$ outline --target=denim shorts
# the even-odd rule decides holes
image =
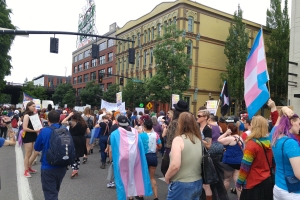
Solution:
[[[167,200],[199,200],[200,197],[202,193],[202,179],[199,180],[194,182],[181,182],[177,181],[171,182],[168,186],[168,191]]]
[[[158,163],[158,161],[156,153],[148,153],[146,154],[146,158],[148,166],[149,167],[157,167]]]
[[[91,138],[91,133],[87,134],[86,133],[85,138]]]

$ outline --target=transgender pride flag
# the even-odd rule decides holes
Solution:
[[[127,131],[123,128],[119,128],[110,135],[110,140],[112,151],[113,162],[115,182],[117,191],[117,200],[125,200],[131,196],[152,196],[152,190],[145,153],[143,145],[142,140],[136,129],[132,128],[132,131]]]
[[[270,95],[266,85],[266,83],[269,79],[266,60],[263,37],[263,32],[261,28],[256,37],[246,63],[244,75],[244,97],[246,104],[250,120],[256,113],[267,101],[270,97]]]

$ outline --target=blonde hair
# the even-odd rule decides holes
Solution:
[[[205,109],[206,110],[199,110],[198,113],[203,113],[203,114],[206,118],[207,121],[210,116],[210,112],[209,111]]]
[[[263,117],[259,115],[253,117],[251,123],[251,134],[247,137],[246,142],[254,138],[257,139],[264,137],[266,137],[268,134],[268,124],[267,120]]]

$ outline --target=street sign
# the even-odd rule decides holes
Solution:
[[[139,105],[140,108],[143,108],[144,106],[143,102],[142,104],[141,102]]]
[[[151,110],[153,106],[151,102],[148,102],[148,104],[146,106],[148,110]]]
[[[142,81],[141,80],[132,78],[132,80],[131,78],[132,82],[138,83],[142,83]]]

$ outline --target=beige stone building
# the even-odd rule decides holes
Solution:
[[[300,87],[299,89],[300,77],[299,78],[300,70],[299,66],[300,60],[300,22],[299,24],[300,16],[300,1],[296,0],[292,0],[292,4],[291,6],[292,10],[291,17],[290,41],[289,62],[290,60],[289,69],[290,74],[288,78],[289,82],[288,91],[288,105],[289,105],[293,106],[295,113],[300,114],[300,106],[299,108],[300,100]]]
[[[224,53],[224,45],[229,32],[228,29],[231,25],[233,15],[208,7],[196,2],[188,0],[178,0],[173,2],[164,2],[156,6],[152,11],[137,19],[127,22],[124,26],[117,30],[116,35],[119,38],[135,40],[135,48],[136,58],[134,66],[128,63],[128,48],[131,47],[131,43],[125,42],[118,42],[117,46],[116,63],[116,70],[117,74],[139,79],[150,78],[156,73],[155,66],[155,60],[153,56],[153,50],[156,44],[155,36],[163,34],[163,25],[175,23],[178,29],[186,31],[185,39],[190,41],[191,45],[187,46],[187,52],[191,54],[193,64],[190,68],[190,89],[184,92],[184,98],[190,105],[190,111],[196,113],[199,107],[205,104],[206,100],[213,99],[218,100],[220,94],[222,82],[220,79],[220,73],[226,71],[226,63],[227,59]],[[254,39],[261,25],[250,21],[244,20],[247,26],[250,36],[249,48],[251,48]],[[162,105],[157,109],[168,109]],[[123,83],[126,84],[126,79]]]

